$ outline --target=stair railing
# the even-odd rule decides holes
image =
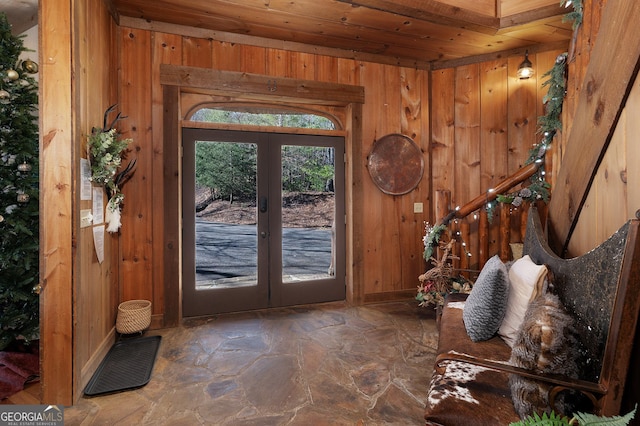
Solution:
[[[495,201],[498,195],[505,194],[535,174],[542,165],[542,161],[537,161],[524,166],[512,175],[506,178],[485,193],[478,196],[462,206],[451,208],[451,196],[449,190],[436,190],[435,195],[435,215],[441,219],[436,222],[436,226],[445,225],[449,230],[449,235],[456,240],[452,252],[455,256],[453,267],[464,275],[468,276],[480,270],[489,258],[498,253],[503,261],[511,260],[513,248],[523,241],[529,203],[524,203],[518,207],[507,204],[501,203],[493,210],[498,213],[490,222],[485,206]],[[472,220],[468,217],[473,214]],[[438,253],[437,258],[443,253]]]

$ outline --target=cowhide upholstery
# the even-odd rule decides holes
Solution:
[[[453,426],[458,425],[472,426],[503,425],[521,420],[516,413],[511,399],[507,374],[471,364],[455,361],[444,361],[442,365],[445,369],[442,373],[435,369],[430,383],[425,412],[426,424]],[[442,314],[438,353],[462,353],[485,359],[508,363],[512,349],[498,336],[485,341],[473,342],[467,334],[463,321],[463,308],[467,295],[461,294],[451,294],[447,298]]]

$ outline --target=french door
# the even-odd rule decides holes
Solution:
[[[335,136],[272,133],[184,128],[183,137],[183,316],[193,316],[345,299],[344,138]],[[329,205],[329,216],[317,221],[313,203],[320,199]],[[212,204],[196,206],[196,196],[205,186]],[[217,209],[227,212],[221,220]]]

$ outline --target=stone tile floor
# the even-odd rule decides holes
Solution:
[[[417,307],[415,300],[353,307],[341,302],[222,315],[185,321],[181,327],[150,332],[163,337],[151,380],[144,388],[114,394],[81,399],[76,405],[65,409],[65,425],[384,425],[423,425],[423,409],[437,347],[437,331],[433,309]]]

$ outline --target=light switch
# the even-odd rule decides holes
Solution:
[[[93,218],[92,215],[92,211],[89,209],[84,209],[80,211],[80,222],[81,228],[87,227],[92,225]]]
[[[423,203],[419,202],[418,203],[414,203],[414,213],[423,213]]]

